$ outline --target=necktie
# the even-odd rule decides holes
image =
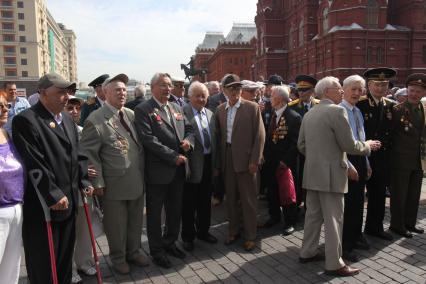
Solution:
[[[200,122],[202,130],[204,144],[205,151],[206,150],[210,149],[211,145],[210,137],[208,131],[207,126],[208,128],[208,124],[206,121],[203,116],[203,114],[200,110],[199,113]]]
[[[272,136],[273,132],[275,131],[276,125],[276,117],[277,117],[275,112],[274,112],[270,122],[268,131],[270,136]]]
[[[124,119],[124,115],[123,111],[120,110],[119,113],[119,118],[120,122],[122,125],[126,130],[134,141],[135,142],[137,143],[129,126],[125,120]]]
[[[309,108],[308,104],[304,104],[305,113],[306,112],[310,111],[309,110]]]

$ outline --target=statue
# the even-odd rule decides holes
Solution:
[[[204,80],[206,79],[204,78],[207,73],[207,70],[205,69],[195,69],[194,63],[194,56],[191,56],[191,57],[190,61],[186,64],[180,64],[181,68],[182,71],[183,69],[186,77],[184,78],[190,80],[192,79],[190,78],[197,75],[202,76],[200,77]]]

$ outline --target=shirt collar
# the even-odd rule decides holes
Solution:
[[[232,108],[233,107],[235,107],[237,109],[240,107],[241,103],[241,97]],[[226,104],[225,109],[227,109],[231,107],[229,104],[229,99]]]
[[[284,105],[284,106],[276,110],[275,111],[277,117],[281,117],[281,116],[285,110],[287,106],[288,105]]]
[[[195,108],[191,105],[191,107],[193,111],[194,115],[198,115],[199,112],[200,112],[204,115],[206,115],[205,109],[204,107],[199,111],[199,110]]]
[[[354,107],[354,106],[350,104],[350,103],[343,99],[342,101],[342,105],[348,109],[352,111],[353,111]]]
[[[114,114],[118,114],[118,113],[120,110],[116,108],[107,102],[105,102],[105,104]]]
[[[153,96],[152,97],[156,103],[160,106],[160,108],[164,106],[167,106],[168,104],[168,100],[166,103],[162,103]]]

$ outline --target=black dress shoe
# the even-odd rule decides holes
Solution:
[[[351,250],[351,251],[344,250],[342,256],[342,258],[349,261],[354,263],[359,261],[359,257],[355,252]]]
[[[407,229],[408,231],[420,234],[423,234],[424,233],[424,229],[422,229],[415,227],[407,227]]]
[[[389,229],[394,233],[406,238],[412,238],[413,236],[414,235],[410,232],[406,230],[405,231],[390,227]]]
[[[376,232],[364,231],[364,235],[365,234],[375,237],[385,240],[389,240],[387,241],[393,240],[393,236],[389,233],[383,231],[381,232]]]
[[[217,243],[218,241],[216,237],[209,233],[208,233],[205,235],[197,236],[198,239],[208,243],[213,244]]]
[[[194,245],[193,241],[183,241],[183,242],[182,246],[185,251],[193,251],[194,249]]]
[[[354,248],[362,250],[369,250],[370,248],[370,246],[368,242],[364,236],[362,234],[356,242]]]
[[[166,249],[166,252],[170,255],[177,258],[182,259],[184,259],[186,257],[185,253],[176,247],[176,245],[174,245]]]
[[[159,266],[167,269],[172,267],[172,265],[170,261],[166,255],[158,255],[153,257],[153,263],[154,263]]]
[[[295,230],[293,226],[288,226],[284,227],[283,231],[283,235],[286,236],[291,235]]]
[[[318,253],[318,254],[312,257],[307,258],[299,257],[299,262],[303,264],[307,263],[312,262],[322,261],[325,260],[325,256],[321,254]]]
[[[280,220],[278,219],[273,218],[269,218],[267,221],[258,225],[259,228],[269,228],[280,222]]]

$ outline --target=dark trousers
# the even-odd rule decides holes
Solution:
[[[181,218],[183,188],[184,180],[184,168],[181,166],[177,168],[175,177],[170,184],[147,184],[146,189],[146,201],[147,223],[147,233],[150,252],[151,256],[157,256],[165,253],[166,248],[173,246],[179,235]],[[164,235],[162,234],[161,223],[162,207],[164,206],[166,217],[166,227],[167,229]]]
[[[25,254],[26,266],[29,280],[31,284],[41,284],[52,283],[52,275],[46,224],[43,213],[37,214],[29,212],[24,212],[23,229],[22,235]],[[71,282],[72,272],[72,263],[75,239],[75,217],[73,216],[64,221],[58,222],[52,221],[51,223],[56,262],[58,281],[61,284],[67,284]]]
[[[183,195],[182,216],[182,229],[181,236],[183,241],[193,241],[196,235],[199,236],[207,236],[210,227],[211,209],[211,201],[212,187],[211,178],[212,174],[211,165],[211,155],[205,155],[203,169],[203,174],[200,183],[185,183]]]
[[[413,228],[416,224],[423,175],[422,169],[412,170],[393,169],[391,180],[391,198],[390,202],[391,218],[391,222],[390,226],[395,229],[401,231],[405,231],[409,228]]]
[[[223,173],[218,173],[220,174],[214,177],[213,178],[213,196],[218,199],[222,201],[224,197],[225,193],[225,187],[224,182]]]
[[[348,180],[348,191],[345,195],[344,200],[344,216],[342,240],[342,244],[343,250],[352,250],[362,234],[363,215],[365,190],[366,176],[366,157],[362,156],[348,156],[349,160],[358,172],[359,179],[358,181]]]

